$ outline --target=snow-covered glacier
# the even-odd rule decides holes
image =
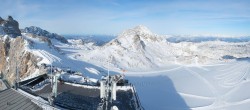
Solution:
[[[196,39],[206,39],[204,40],[191,40],[194,38],[184,38],[190,40],[183,40],[176,42],[169,41],[170,37],[172,39],[177,36],[166,36],[154,34],[146,26],[137,26],[137,27],[130,29],[124,31],[116,38],[102,46],[96,46],[90,43],[82,45],[73,45],[80,50],[74,50],[75,54],[71,54],[69,55],[78,60],[86,61],[103,68],[108,68],[116,72],[123,73],[135,85],[143,107],[148,110],[232,110],[238,109],[243,110],[249,110],[250,96],[248,92],[250,85],[250,43],[247,37],[243,37],[244,40],[236,40],[242,38],[228,38],[224,40],[220,36],[219,40],[205,40],[210,38],[205,37]],[[74,44],[75,40],[70,42]]]
[[[27,31],[23,31],[22,36],[15,38],[6,35],[0,37],[1,45],[6,48],[6,38],[11,45],[16,42],[22,43],[19,57],[22,58],[22,53],[29,53],[32,58],[27,60],[33,69],[25,72],[21,78],[23,80],[39,75],[46,70],[41,70],[43,64],[51,65],[63,69],[69,69],[80,72],[94,81],[104,75],[110,70],[111,74],[115,74],[122,73],[135,86],[142,105],[146,110],[233,110],[239,109],[242,110],[248,110],[250,107],[250,96],[248,92],[250,88],[250,49],[250,44],[249,40],[244,40],[235,42],[231,42],[226,40],[192,40],[192,38],[185,40],[171,40],[177,36],[170,36],[158,35],[150,31],[147,27],[141,25],[134,28],[126,30],[109,42],[98,45],[95,40],[77,39],[66,39],[68,42],[62,42],[63,37],[56,37],[46,36],[52,34],[40,28],[32,27],[26,29]],[[8,59],[7,56],[1,59],[9,65],[8,61],[13,62],[14,59]],[[78,77],[73,76],[69,78],[83,80]],[[13,55],[15,50],[11,50],[11,55]],[[3,53],[6,51],[0,51]]]

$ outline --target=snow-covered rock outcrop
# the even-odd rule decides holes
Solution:
[[[25,50],[25,46],[27,42],[28,41],[20,37],[14,38],[12,38],[8,36],[3,36],[5,37],[0,37],[0,72],[2,72],[6,78],[11,84],[12,85],[16,79],[16,66],[18,69],[19,74],[20,72],[20,78],[23,79],[36,72],[39,68],[37,64],[37,62],[40,60],[35,55]]]
[[[10,16],[9,15],[7,20],[5,20],[0,17],[0,35],[8,35],[12,37],[22,36],[21,35],[21,31],[19,29],[19,23]]]
[[[3,73],[5,78],[8,80],[11,85],[13,85],[15,80],[16,80],[16,70],[20,75],[20,80],[26,79],[28,77],[33,77],[36,75],[43,74],[47,71],[46,68],[40,68],[41,66],[41,61],[46,60],[35,53],[31,51],[29,51],[30,48],[34,48],[37,44],[36,45],[37,42],[42,43],[49,48],[51,48],[57,51],[58,53],[60,49],[53,45],[52,42],[49,37],[35,35],[35,34],[24,33],[22,36],[18,26],[18,22],[14,20],[10,15],[7,21],[0,18],[0,69],[0,73]],[[31,39],[35,39],[38,41],[36,42],[32,41]],[[44,49],[41,46],[40,49]]]
[[[46,30],[39,28],[41,27],[29,26],[31,27],[27,27],[21,31],[24,33],[28,33],[33,34],[40,36],[43,36],[49,38],[58,40],[62,42],[63,43],[68,43],[67,39],[62,36],[59,35],[55,33],[51,33]]]

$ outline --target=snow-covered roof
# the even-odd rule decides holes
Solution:
[[[9,109],[12,110],[25,110],[23,109],[32,110],[30,109],[38,110],[42,110],[42,108],[41,107],[37,105],[28,98],[24,96],[15,90],[13,89],[7,89],[5,90],[0,92],[0,106],[1,104],[0,109],[3,110]]]

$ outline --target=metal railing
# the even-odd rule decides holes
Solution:
[[[141,104],[140,100],[139,99],[138,95],[134,86],[135,85],[130,84],[130,85],[132,88],[132,92],[135,99],[136,99],[136,103],[137,109],[141,110],[145,110]]]

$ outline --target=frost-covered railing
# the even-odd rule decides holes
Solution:
[[[61,110],[59,109],[58,109],[49,105],[42,103],[41,102],[32,100],[34,103],[43,108],[43,110]]]
[[[21,79],[21,82],[31,79],[41,76],[47,74],[45,73],[37,73],[39,74],[35,74],[28,77],[26,77],[23,79]]]
[[[4,75],[5,74],[1,73],[1,78],[0,79],[2,79],[2,81],[5,85],[7,88],[11,88],[10,83],[9,84],[8,80],[6,80]]]
[[[43,87],[47,84],[48,84],[52,83],[50,81],[50,79],[46,79],[41,82],[37,84],[32,87],[32,90],[36,90]]]
[[[132,91],[133,95],[136,100],[136,105],[135,105],[138,110],[144,110],[143,106],[142,106],[136,91],[134,85],[130,84],[131,88],[132,86]]]

